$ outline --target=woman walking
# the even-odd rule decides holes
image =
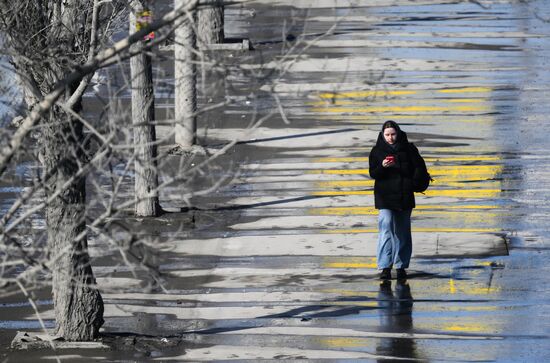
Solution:
[[[396,122],[389,120],[384,123],[376,144],[372,149],[369,156],[369,174],[375,181],[374,190],[375,208],[379,210],[379,216],[378,220],[379,230],[377,253],[377,263],[381,279],[391,279],[391,269],[396,268],[396,277],[401,280],[407,277],[406,270],[409,266],[412,253],[411,220],[411,213],[415,205],[413,185],[414,165],[425,164],[416,147],[408,142],[406,133],[401,130]]]

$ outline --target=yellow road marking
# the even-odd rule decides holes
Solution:
[[[503,159],[498,156],[449,156],[445,157],[424,157],[426,162],[445,162],[468,161],[500,161]],[[324,157],[322,158],[316,158],[311,160],[311,162],[316,163],[346,162],[368,162],[369,158],[367,157]],[[371,148],[354,148],[354,150],[361,150],[370,151]]]
[[[486,93],[491,92],[494,90],[492,88],[486,87],[466,87],[462,88],[446,89],[438,90],[438,92],[443,93]]]
[[[329,99],[352,98],[378,97],[396,96],[407,95],[412,95],[417,93],[417,91],[403,90],[398,91],[376,90],[364,90],[362,91],[357,91],[334,93],[328,93],[330,92],[320,94],[319,97],[322,99]]]
[[[449,282],[449,293],[454,294],[456,294],[457,291],[455,286],[454,279],[450,279]]]
[[[449,286],[448,293],[452,294],[456,294],[461,293],[459,294],[478,295],[486,295],[495,293],[501,290],[499,287],[491,286],[492,287],[486,286],[480,286],[469,281],[463,280],[455,280],[451,278],[449,281]],[[442,291],[443,293],[446,291]]]
[[[377,268],[376,259],[375,257],[356,257],[341,259],[343,258],[332,258],[328,257],[323,260],[322,267],[325,268]]]
[[[501,192],[501,189],[429,189],[422,195],[430,197],[440,196],[462,198],[491,198],[499,196]],[[351,191],[322,191],[312,192],[311,195],[318,196],[333,196],[356,195],[372,195],[374,191],[370,190],[365,191],[361,190],[355,190]]]
[[[480,332],[489,331],[488,326],[479,324],[454,324],[450,325],[444,325],[441,329],[447,331],[462,332],[470,332],[468,333]]]
[[[492,108],[488,106],[449,106],[445,107],[437,106],[392,106],[388,107],[376,106],[372,107],[359,107],[355,108],[347,107],[315,107],[311,109],[313,112],[334,113],[352,113],[363,112],[367,113],[402,112],[448,112],[452,111],[463,112],[489,112]]]
[[[455,281],[452,277],[449,281],[449,286],[448,293],[453,294],[462,293],[460,294],[475,295],[485,295],[494,293],[500,290],[498,288],[480,287],[476,285],[471,282],[465,281]],[[441,291],[444,293],[446,291]]]
[[[463,177],[457,175],[443,178],[440,177],[433,180],[432,185],[444,185],[448,187],[454,187],[461,188],[467,186],[468,188],[481,187],[499,187],[502,182],[490,180],[494,175],[474,175],[462,178]],[[316,182],[315,185],[318,188],[341,188],[364,187],[372,187],[374,184],[374,180],[369,179],[367,180],[354,180],[332,181]],[[468,181],[468,183],[464,185],[463,181]],[[478,182],[471,183],[476,180]]]
[[[468,98],[455,98],[449,99],[435,98],[430,99],[398,99],[400,100],[392,99],[391,102],[393,103],[397,102],[404,103],[404,102],[417,104],[422,103],[432,103],[436,104],[453,103],[480,103],[487,102],[487,99],[474,98],[476,99]],[[325,100],[319,101],[306,102],[308,106],[366,106],[375,102],[379,102],[381,101],[367,100],[363,99],[349,100],[339,100],[335,101],[334,99]]]
[[[479,261],[481,262],[477,262],[478,267],[479,266],[489,267],[493,264],[492,263],[491,261]]]
[[[321,347],[332,348],[337,348],[339,349],[347,347],[349,348],[356,347],[366,347],[371,344],[369,339],[363,338],[339,337],[332,337],[328,338],[324,337],[318,337],[318,342]]]
[[[466,178],[470,177],[473,175],[487,175],[485,174],[495,175],[503,171],[503,165],[458,165],[460,166],[453,165],[450,166],[429,166],[429,171],[432,176],[443,175],[447,175],[462,176]]]
[[[336,92],[326,92],[319,95],[320,99],[330,99],[353,98],[380,97],[410,95],[433,92],[433,90],[362,90],[360,91]],[[493,89],[488,87],[464,87],[460,88],[434,90],[439,93],[488,93],[493,91]]]
[[[474,175],[482,175],[486,174],[491,175],[495,175],[501,172],[505,168],[501,165],[428,165],[428,170],[432,176],[437,175],[459,175],[465,178]],[[369,169],[361,168],[363,169],[314,169],[305,171],[306,174],[323,174],[350,175],[369,174]]]
[[[457,118],[457,115],[445,115],[437,114],[435,115],[425,114],[420,117],[417,115],[392,115],[391,118],[397,120],[408,120],[412,119],[416,121],[416,123],[431,122],[436,122],[441,123],[441,122],[464,123],[491,123],[495,121],[493,117],[480,118],[480,116],[474,117],[462,118],[465,116],[460,116],[461,118]],[[380,116],[364,115],[318,115],[318,119],[326,120],[341,121],[345,120],[350,121],[361,121],[370,123],[381,124],[383,121]]]

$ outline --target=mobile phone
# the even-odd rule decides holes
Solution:
[[[394,162],[395,160],[395,156],[393,155],[387,155],[385,159],[389,162]]]

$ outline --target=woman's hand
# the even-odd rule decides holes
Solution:
[[[382,161],[382,166],[385,168],[390,167],[396,164],[395,159],[389,159],[387,158]]]

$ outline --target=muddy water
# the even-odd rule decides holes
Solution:
[[[227,9],[227,35],[252,38],[254,52],[232,55],[245,70],[231,75],[225,96],[236,102],[224,109],[222,121],[213,114],[200,132],[203,142],[215,149],[235,136],[241,141],[214,172],[231,173],[224,165],[240,165],[238,178],[213,194],[194,199],[196,226],[191,229],[175,216],[141,228],[143,236],[165,243],[155,257],[165,274],[167,292],[162,293],[118,263],[113,253],[98,254],[95,266],[107,305],[105,331],[181,337],[181,349],[157,347],[133,351],[127,356],[147,360],[151,355],[176,360],[307,358],[330,360],[380,360],[395,357],[431,361],[544,361],[549,359],[548,279],[549,151],[548,143],[550,27],[550,14],[544,1],[454,2],[351,1],[283,1],[237,5]],[[368,154],[382,121],[390,118],[399,122],[424,155],[435,181],[426,194],[417,196],[418,209],[413,213],[414,255],[408,282],[381,284],[375,277],[376,212],[372,204],[372,182],[367,174]],[[39,326],[30,309],[17,300],[3,306],[3,336]],[[252,72],[277,78],[273,86],[291,124],[285,125],[267,86],[251,78]],[[262,115],[275,110],[274,117],[252,132],[241,132],[256,110]],[[163,203],[172,207],[183,206],[176,187],[165,192]],[[91,358],[119,360],[111,351],[90,351]],[[281,58],[281,52],[295,44],[294,56]],[[43,301],[46,323],[52,323],[47,299]],[[160,97],[166,109],[172,106],[171,97]],[[271,60],[282,59],[284,72]]]

